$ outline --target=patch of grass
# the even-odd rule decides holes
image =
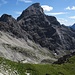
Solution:
[[[32,74],[30,75],[75,75],[75,56],[72,57],[68,60],[71,61],[60,65],[56,64],[24,64],[19,62],[17,63],[18,62],[13,62],[9,60],[2,58],[0,58],[0,64],[4,62],[4,65],[6,65],[10,66],[12,70],[15,69],[16,69],[19,75],[25,75],[26,70]],[[72,62],[72,63],[71,64],[71,62]]]
[[[71,56],[73,57],[69,58],[68,63],[75,63],[75,56]]]

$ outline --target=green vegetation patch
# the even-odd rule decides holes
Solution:
[[[75,56],[71,57],[69,60],[69,62],[59,65],[57,64],[24,64],[19,62],[17,63],[18,62],[13,62],[9,60],[2,58],[0,58],[0,64],[4,62],[4,66],[5,65],[11,66],[10,67],[13,71],[14,69],[17,70],[18,74],[21,75],[27,75],[25,73],[26,71],[30,73],[30,75],[75,75]]]

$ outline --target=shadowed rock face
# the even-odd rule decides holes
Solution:
[[[7,24],[3,26],[8,28],[5,28],[5,29],[13,31],[11,30],[16,29],[18,30],[19,26],[20,27],[17,22],[12,16],[7,14],[3,14],[0,19],[0,22],[4,22],[2,23]]]
[[[7,22],[8,23],[13,21],[13,22],[16,21],[12,16],[7,14],[3,14],[0,19],[0,21]],[[16,23],[17,22],[15,22],[15,23]]]
[[[23,30],[24,30],[29,34],[32,36],[30,37],[29,38],[34,40],[35,42],[40,44],[41,46],[49,48],[51,50],[55,50],[53,51],[58,50],[68,50],[75,49],[75,31],[73,31],[69,28],[65,26],[60,24],[54,16],[48,16],[43,13],[43,9],[41,7],[38,3],[36,3],[32,5],[25,10],[23,12],[21,15],[22,16],[19,16],[17,20],[18,20],[18,22]]]
[[[0,19],[0,30],[7,32],[8,32],[15,37],[15,36],[21,38],[21,37],[25,39],[26,39],[26,35],[27,33],[21,29],[20,25],[18,24],[17,20],[15,20],[12,16],[7,14],[3,14]],[[25,34],[25,35],[24,36],[24,34]]]
[[[64,56],[58,59],[59,60],[53,63],[54,64],[62,64],[66,62],[69,62],[69,58],[70,58],[75,55],[75,52],[71,53],[67,55],[64,55]]]
[[[34,3],[36,4],[33,4],[27,8],[27,9],[23,11],[21,15],[16,19],[18,20],[16,20],[10,15],[5,14],[1,16],[0,21],[0,30],[2,30],[13,33],[14,34],[16,35],[14,36],[20,37],[26,39],[27,37],[33,41],[39,44],[43,47],[45,47],[53,51],[58,54],[61,53],[58,51],[63,50],[74,50],[75,48],[75,31],[70,29],[71,28],[65,27],[67,26],[62,25],[57,21],[56,17],[52,16],[45,15],[44,12],[39,3]]]

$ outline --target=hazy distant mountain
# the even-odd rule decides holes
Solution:
[[[74,23],[71,27],[71,28],[75,30],[75,25]]]
[[[43,10],[39,3],[35,3],[30,6],[25,10],[22,13],[17,19],[16,21],[12,16],[7,14],[3,14],[0,18],[0,43],[1,41],[0,49],[0,53],[3,55],[0,55],[11,60],[18,61],[30,62],[31,63],[52,62],[58,60],[55,58],[59,57],[58,58],[64,55],[74,51],[75,49],[75,31],[65,26],[60,24],[57,20],[56,17],[52,16],[45,15]]]

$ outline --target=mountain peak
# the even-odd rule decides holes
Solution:
[[[21,15],[16,19],[19,20],[25,17],[27,17],[33,15],[37,15],[44,14],[43,9],[40,5],[40,3],[35,3],[33,4],[27,8],[27,9],[23,11]]]
[[[6,14],[4,14],[0,17],[11,17],[13,16]]]
[[[40,3],[35,3],[31,5],[33,6],[37,7],[40,6]]]
[[[8,18],[12,18],[12,16],[7,14],[3,14],[0,18],[0,21],[4,21],[8,19]]]
[[[12,21],[16,21],[15,20],[12,16],[7,14],[3,14],[0,18],[0,22],[1,21],[8,23],[10,22],[11,24]]]

